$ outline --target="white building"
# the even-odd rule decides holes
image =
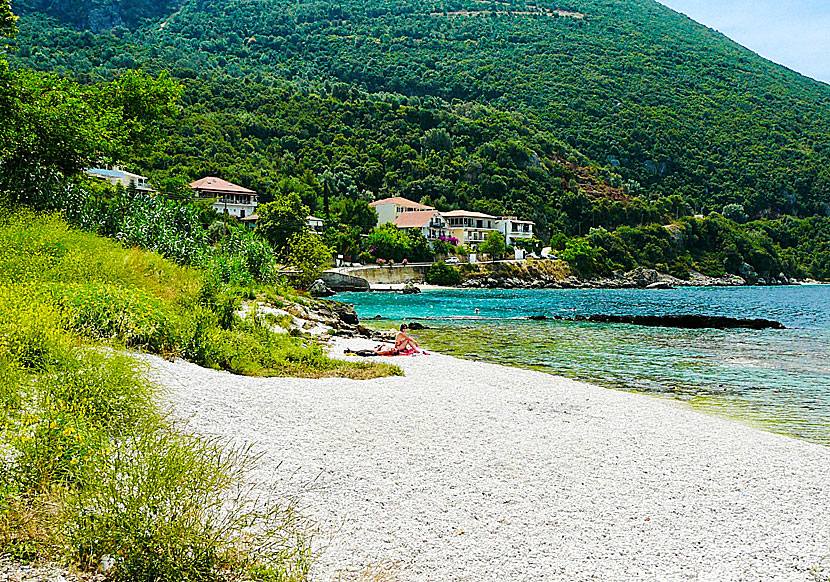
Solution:
[[[501,217],[496,222],[497,228],[505,238],[506,244],[512,246],[517,239],[529,239],[533,237],[533,230],[535,223],[531,221],[518,220],[516,217]]]
[[[253,214],[258,204],[258,197],[256,192],[215,177],[206,177],[189,184],[199,198],[216,200],[212,206],[217,212],[227,214],[243,220]]]
[[[324,219],[309,215],[307,218],[307,225],[311,231],[317,234],[322,234],[324,225]]]
[[[125,171],[116,166],[111,169],[100,168],[86,169],[85,173],[91,176],[98,178],[107,182],[114,186],[120,184],[126,189],[132,189],[145,192],[153,192],[154,190],[149,186],[147,177],[142,176]]]
[[[496,225],[498,219],[494,216],[482,213],[463,210],[454,210],[454,211],[442,213],[442,215],[447,222],[447,226],[452,236],[458,239],[461,244],[474,247],[483,242],[491,232],[498,232]]]
[[[438,240],[441,236],[448,237],[449,233],[446,221],[439,212],[433,210],[430,212],[404,212],[398,216],[394,223],[399,229],[406,230],[415,229],[419,230],[428,241],[432,242]]]
[[[378,219],[377,226],[395,222],[399,216],[406,213],[417,212],[434,212],[436,208],[425,205],[400,197],[392,197],[370,203],[369,206],[377,211]]]
[[[324,219],[308,215],[306,221],[307,225],[311,231],[317,234],[323,234]],[[255,229],[259,216],[258,214],[254,213],[239,219],[240,221],[250,228]]]

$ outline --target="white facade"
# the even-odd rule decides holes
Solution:
[[[245,219],[254,214],[258,205],[258,197],[255,191],[237,185],[216,177],[209,176],[196,181],[190,184],[197,197],[204,199],[215,199],[211,207],[218,213],[233,216],[239,219]]]
[[[533,237],[533,228],[536,224],[531,221],[527,221],[519,220],[515,217],[501,217],[496,223],[498,231],[504,236],[507,245],[512,246],[515,240],[520,239],[529,239]]]
[[[312,216],[307,216],[307,224],[310,230],[315,233],[319,234],[323,233],[324,219]]]
[[[85,173],[91,176],[98,178],[107,182],[114,186],[120,184],[126,189],[131,189],[148,192],[154,191],[149,185],[147,177],[142,176],[125,171],[116,166],[111,169],[100,168],[86,169]]]
[[[446,221],[437,211],[435,211],[429,222],[422,228],[422,233],[427,240],[431,242],[435,241],[442,237],[449,237],[450,235]]]
[[[484,241],[491,232],[499,232],[496,227],[497,217],[481,213],[459,210],[441,214],[447,223],[447,227],[453,237],[457,238],[460,243],[474,248]]]
[[[242,219],[256,213],[257,203],[248,201],[240,202],[235,201],[235,199],[226,197],[227,198],[219,199],[212,204],[212,208],[217,212],[221,214],[227,214]]]

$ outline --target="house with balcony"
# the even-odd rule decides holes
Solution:
[[[431,213],[435,211],[434,207],[425,205],[400,197],[391,197],[370,203],[369,206],[377,212],[378,217],[377,226],[389,223],[394,223],[401,215],[409,213]]]
[[[463,210],[455,210],[453,211],[441,213],[446,222],[450,235],[458,239],[460,243],[475,248],[486,239],[487,235],[493,232],[499,232],[497,226],[498,218],[487,214]]]
[[[316,234],[323,235],[324,219],[309,215],[306,219],[306,223],[310,231]],[[259,216],[258,214],[254,213],[239,219],[241,223],[242,223],[251,229],[255,229]]]
[[[530,239],[534,236],[533,231],[535,223],[531,221],[519,220],[514,216],[502,216],[497,220],[496,225],[497,229],[504,237],[507,245],[512,246],[516,240],[525,239]]]
[[[438,211],[432,210],[431,212],[421,211],[404,212],[398,216],[394,222],[395,226],[402,230],[418,230],[429,242],[433,242],[442,237],[449,237],[449,232],[446,221]]]
[[[307,225],[311,231],[317,234],[322,234],[323,232],[325,220],[324,219],[309,215],[306,220]]]
[[[120,184],[126,189],[131,189],[142,192],[154,192],[153,188],[149,185],[147,177],[125,171],[115,165],[112,169],[102,168],[94,168],[86,169],[85,173],[101,180],[105,181],[114,186]]]
[[[189,184],[196,196],[203,199],[215,199],[211,207],[219,213],[233,216],[239,219],[244,219],[255,213],[258,202],[257,192],[215,177],[206,177]]]

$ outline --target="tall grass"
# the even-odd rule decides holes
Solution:
[[[0,213],[0,551],[24,559],[59,556],[88,570],[111,562],[110,577],[119,581],[260,579],[292,581],[306,579],[310,561],[308,528],[289,504],[250,500],[247,470],[254,460],[247,450],[229,450],[220,443],[199,440],[172,427],[155,406],[155,388],[146,381],[141,366],[119,348],[132,347],[247,374],[342,375],[361,377],[396,372],[392,369],[353,366],[329,360],[315,342],[272,332],[255,313],[243,321],[234,314],[239,297],[218,277],[194,268],[175,265],[150,252],[123,248],[119,243],[70,228],[60,216],[6,211]]]
[[[38,298],[43,309],[60,312],[63,327],[86,339],[139,349],[171,357],[182,357],[201,365],[251,375],[339,376],[361,378],[401,373],[392,366],[354,364],[327,358],[314,340],[274,333],[267,322],[253,314],[243,321],[236,314],[243,293],[254,295],[253,287],[230,286],[218,272],[176,265],[151,252],[125,248],[117,242],[72,228],[59,216],[19,211],[7,214],[0,222],[0,284],[13,285],[13,294]],[[29,313],[20,323],[35,336],[40,336],[37,314]]]

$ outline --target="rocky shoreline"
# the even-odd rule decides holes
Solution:
[[[682,279],[648,268],[638,268],[628,273],[616,272],[610,277],[583,279],[572,275],[563,279],[544,275],[530,279],[513,276],[496,272],[470,275],[459,287],[464,288],[527,289],[666,289],[678,287],[729,287],[755,285],[787,285],[800,283],[781,274],[777,277],[765,279],[759,278],[754,280],[735,275],[727,275],[723,277],[711,277],[692,271],[688,279]]]

